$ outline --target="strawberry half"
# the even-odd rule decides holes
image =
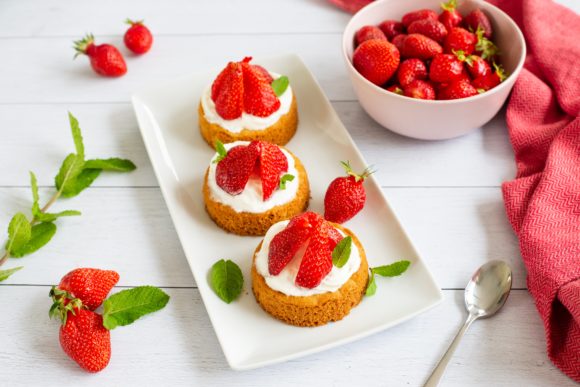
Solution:
[[[235,119],[241,117],[244,109],[244,83],[241,63],[230,62],[224,70],[217,77],[212,86],[212,98],[215,103],[217,113],[223,118],[229,120]]]
[[[71,271],[62,278],[58,287],[60,290],[68,292],[74,297],[79,299],[89,310],[93,310],[100,306],[119,279],[119,274],[111,270],[104,270],[89,268],[81,268]]]
[[[300,286],[307,288],[313,288],[319,285],[324,277],[332,270],[332,253],[328,236],[329,230],[332,226],[326,221],[322,221],[312,233],[300,265],[296,278],[295,283]]]
[[[242,61],[243,79],[243,88],[244,92],[243,103],[243,108],[246,113],[260,117],[267,117],[279,109],[280,105],[280,101],[277,97],[271,85],[271,76],[266,77],[263,69],[257,69],[253,66],[249,64],[249,61]]]
[[[254,170],[258,157],[258,153],[255,147],[243,146],[237,146],[230,149],[222,160],[218,162],[216,169],[216,181],[219,187],[231,195],[238,195],[243,191],[250,177]]]
[[[312,231],[312,226],[308,220],[304,219],[304,221],[288,225],[285,229],[276,235],[275,235],[270,244],[268,258],[269,258],[268,263],[269,273],[272,275],[278,275],[287,265],[295,255],[300,248],[308,239]]]
[[[271,197],[273,193],[280,185],[280,175],[288,170],[288,163],[285,155],[277,145],[271,143],[259,141],[254,141],[248,146],[254,148],[259,156],[258,160],[258,170],[262,185],[263,200],[265,201]]]

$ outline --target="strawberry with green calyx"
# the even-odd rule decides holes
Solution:
[[[442,12],[439,16],[438,19],[446,28],[448,31],[455,27],[461,25],[463,19],[461,15],[457,9],[457,0],[450,0],[446,3],[441,3]]]
[[[481,57],[477,55],[466,55],[461,51],[455,51],[454,53],[458,59],[466,64],[466,68],[470,76],[474,79],[478,77],[486,75],[491,73],[491,68],[488,62]]]
[[[491,89],[498,85],[502,82],[507,78],[505,71],[502,66],[495,63],[493,63],[494,71],[474,79],[472,82],[472,84],[480,93]]]
[[[145,53],[149,51],[153,43],[153,37],[149,29],[143,24],[143,20],[135,21],[129,20],[131,19],[126,19],[126,23],[130,25],[130,27],[126,32],[124,36],[124,42],[128,49],[137,54],[141,54]]]
[[[70,293],[69,298],[73,297],[80,300],[85,307],[90,310],[94,310],[101,305],[111,290],[119,280],[119,274],[111,270],[104,270],[89,268],[80,268],[72,271],[65,275],[61,280],[56,291],[64,291]]]
[[[499,53],[499,49],[492,41],[485,37],[485,30],[480,26],[476,31],[476,37],[477,41],[475,45],[475,53],[483,58],[483,59],[492,61]]]
[[[443,51],[448,54],[454,53],[452,51],[463,51],[465,55],[469,55],[474,52],[477,41],[477,36],[473,33],[463,28],[459,27],[453,27],[449,32],[445,40],[443,47]]]
[[[74,48],[76,51],[75,58],[82,54],[87,55],[89,58],[91,66],[95,72],[103,76],[118,77],[124,75],[127,71],[127,67],[124,58],[117,48],[109,44],[96,45],[94,42],[94,37],[92,34],[88,34],[82,39],[74,42]]]
[[[465,57],[462,51],[458,51],[457,54],[440,54],[435,56],[432,61],[429,70],[429,79],[434,82],[441,83],[447,83],[460,78],[464,70],[463,61]]]
[[[363,184],[365,179],[374,172],[370,168],[366,168],[362,173],[358,174],[353,171],[348,161],[341,162],[348,176],[339,177],[333,180],[330,184],[326,192],[324,200],[324,208],[325,206],[324,218],[329,221],[337,223],[344,223],[353,217],[363,209],[366,199],[366,192]]]
[[[381,85],[387,82],[396,71],[399,65],[400,59],[400,53],[394,45],[385,40],[372,39],[364,42],[356,48],[353,54],[353,65],[361,75],[371,82],[377,85]]]
[[[489,19],[485,13],[481,9],[477,8],[464,17],[464,22],[466,27],[472,31],[476,31],[481,28],[483,31],[483,36],[488,39],[491,39],[493,35],[493,31],[491,23]]]

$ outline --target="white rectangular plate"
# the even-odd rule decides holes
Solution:
[[[441,292],[393,213],[376,180],[372,177],[366,181],[367,201],[363,211],[346,224],[359,237],[365,249],[370,266],[384,265],[400,259],[413,261],[409,269],[402,277],[387,279],[379,278],[376,296],[366,298],[342,321],[315,328],[300,328],[287,325],[272,318],[258,306],[251,291],[250,266],[254,250],[261,239],[256,237],[242,237],[227,233],[213,223],[205,211],[201,192],[204,173],[214,152],[203,140],[199,132],[197,109],[201,93],[213,81],[220,68],[206,74],[196,74],[147,89],[134,95],[132,101],[144,141],[177,232],[213,326],[228,362],[233,369],[249,369],[287,360],[326,349],[355,340],[395,325],[426,310],[442,300]],[[287,147],[301,159],[306,168],[311,184],[311,210],[323,213],[323,198],[329,182],[344,172],[338,161],[350,160],[355,170],[362,170],[366,164],[353,141],[319,86],[298,56],[289,55],[253,60],[272,71],[288,75],[297,99],[300,120],[298,131]],[[239,299],[228,305],[219,299],[210,288],[207,280],[210,266],[221,258],[230,259],[239,264],[244,275],[244,289]]]

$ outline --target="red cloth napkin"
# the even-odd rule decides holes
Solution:
[[[521,28],[526,38],[528,51],[525,66],[514,87],[507,109],[507,123],[517,162],[517,175],[515,180],[503,184],[502,188],[507,215],[519,239],[521,254],[528,271],[528,289],[533,297],[545,327],[548,355],[555,365],[576,381],[580,383],[580,107],[580,17],[572,11],[549,0],[493,0],[492,2],[509,14]],[[354,12],[371,1],[365,0],[328,0],[347,11]]]

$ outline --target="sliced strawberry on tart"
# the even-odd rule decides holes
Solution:
[[[298,158],[285,148],[265,141],[238,141],[224,145],[218,140],[216,144],[216,152],[206,172],[203,190],[203,194],[207,212],[217,225],[227,231],[240,235],[264,235],[271,225],[300,213],[307,208],[310,194],[309,181],[304,167]]]
[[[275,318],[292,325],[301,326],[317,326],[342,319],[361,301],[368,282],[368,265],[363,247],[355,235],[349,230],[340,225],[329,222],[314,212],[306,212],[291,219],[278,222],[271,227],[255,251],[252,268],[252,289],[257,301],[264,310]]]
[[[255,140],[266,141],[281,145],[285,145],[293,136],[297,128],[298,118],[296,99],[287,77],[267,71],[264,67],[250,63],[252,57],[247,57],[239,62],[229,62],[209,87],[205,90],[198,108],[200,130],[203,137],[210,146],[214,145],[216,140],[226,143],[237,141],[251,141]]]

